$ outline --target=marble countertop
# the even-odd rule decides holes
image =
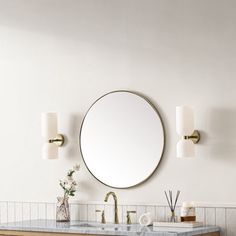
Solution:
[[[15,222],[6,224],[0,224],[0,230],[6,230],[29,231],[39,232],[70,233],[87,234],[110,235],[117,235],[132,236],[136,235],[147,236],[188,236],[208,233],[212,232],[216,232],[220,230],[220,228],[215,226],[209,226],[193,228],[177,228],[159,227],[154,230],[152,226],[142,227],[137,224],[128,225],[120,224],[116,225],[112,224],[101,224],[92,222],[88,222],[72,221],[69,223],[58,223],[54,220],[32,220],[30,221]]]

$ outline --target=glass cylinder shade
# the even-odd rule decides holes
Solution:
[[[41,116],[41,121],[42,137],[46,139],[52,139],[56,137],[57,133],[57,113],[49,112],[51,113],[42,113]]]
[[[54,143],[46,143],[43,145],[42,152],[42,158],[45,159],[57,159],[58,157],[58,146]]]
[[[194,129],[194,115],[193,110],[191,107],[185,106],[177,106],[176,109],[176,129],[177,133],[181,136],[189,136],[193,133]]]
[[[187,139],[184,139],[180,140],[177,144],[177,156],[178,158],[187,157],[194,157],[195,155],[194,142],[193,144],[192,140]]]

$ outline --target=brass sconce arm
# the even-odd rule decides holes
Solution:
[[[58,146],[61,147],[64,143],[65,140],[63,135],[62,134],[58,134],[54,139],[49,139],[48,142],[50,143],[54,143]]]
[[[193,140],[191,141],[195,144],[199,142],[200,138],[200,134],[198,130],[194,130],[194,132],[189,136],[183,136],[184,139],[188,139]]]

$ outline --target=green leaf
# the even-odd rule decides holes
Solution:
[[[72,177],[72,175],[73,175],[75,171],[73,170],[69,170],[68,174],[67,175],[67,176]]]

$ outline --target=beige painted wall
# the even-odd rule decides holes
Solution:
[[[116,190],[121,202],[165,203],[163,189],[181,189],[181,200],[192,200],[209,203],[236,204],[236,189],[235,185],[236,173],[236,61],[236,13],[236,2],[228,0],[180,0],[176,1],[166,0],[48,0],[14,0],[8,1],[0,0],[0,107],[1,111],[0,126],[0,200],[54,201],[56,196],[61,193],[57,183],[69,167],[81,159],[77,143],[82,118],[92,102],[100,96],[112,90],[123,89],[137,91],[147,96],[158,108],[163,118],[166,131],[166,148],[162,163],[152,178],[141,186],[126,190]],[[198,156],[194,159],[176,159],[175,148],[178,139],[175,129],[175,106],[188,103],[196,109],[196,127],[203,133],[201,142],[196,148]],[[40,156],[41,147],[40,118],[41,111],[54,110],[60,112],[60,131],[67,135],[69,143],[61,152],[61,159],[54,161],[42,160]],[[79,195],[75,198],[84,201],[101,201],[110,189],[97,182],[82,165]]]

